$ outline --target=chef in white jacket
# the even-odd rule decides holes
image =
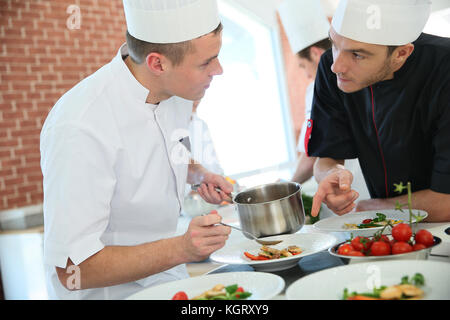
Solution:
[[[221,46],[221,28],[216,1],[208,0],[193,0],[181,2],[174,0],[123,0],[127,27],[127,40],[110,63],[79,83],[60,98],[47,117],[41,133],[41,164],[44,180],[44,254],[50,297],[62,299],[121,299],[152,285],[188,277],[184,263],[202,260],[224,245],[230,231],[228,227],[216,225],[222,218],[216,214],[193,218],[186,233],[180,236],[175,235],[186,183],[202,183],[199,192],[206,201],[216,204],[229,198],[224,194],[233,190],[232,186],[222,177],[192,163],[189,156],[188,127],[192,109],[192,101],[201,99],[214,76],[223,73],[218,57]],[[215,191],[215,187],[220,187],[225,193]]]

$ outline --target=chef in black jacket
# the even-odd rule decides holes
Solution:
[[[400,195],[395,192],[394,184],[411,182],[413,207],[427,211],[429,215],[426,221],[450,221],[450,39],[421,33],[432,9],[430,1],[386,0],[346,0],[340,2],[333,19],[329,35],[332,42],[332,49],[323,54],[316,79],[312,113],[306,138],[308,156],[320,157],[314,168],[314,174],[319,185],[314,200],[312,214],[316,215],[322,201],[335,213],[341,215],[353,210],[392,209],[397,202],[407,203],[407,194]],[[356,202],[359,194],[351,188],[352,173],[344,168],[344,160],[358,158],[372,199]]]

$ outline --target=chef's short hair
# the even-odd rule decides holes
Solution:
[[[143,63],[148,55],[153,52],[156,52],[165,56],[170,60],[172,64],[177,65],[181,64],[185,55],[190,52],[194,49],[191,40],[175,43],[170,43],[164,44],[156,43],[152,43],[140,40],[132,36],[127,29],[126,36],[126,40],[128,47],[128,51],[131,58],[135,63],[139,64]],[[217,34],[221,32],[223,27],[221,22],[216,29],[211,32]]]
[[[297,53],[300,58],[306,59],[310,61],[312,60],[311,58],[310,51],[312,47],[318,47],[326,51],[327,50],[331,48],[331,40],[330,42],[329,38],[324,38],[326,39],[321,40],[302,50]]]
[[[399,46],[387,46],[388,48],[388,57],[390,57],[393,53]]]

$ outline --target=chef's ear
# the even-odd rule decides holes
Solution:
[[[397,64],[403,64],[406,60],[412,53],[414,50],[414,44],[410,43],[408,43],[408,44],[397,47],[392,54],[392,58],[394,63]]]
[[[164,60],[165,62],[165,58],[164,56],[160,54],[155,52],[152,52],[146,56],[146,64],[150,71],[155,74],[158,75],[165,71],[165,65]]]

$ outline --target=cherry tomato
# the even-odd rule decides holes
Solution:
[[[236,290],[236,292],[244,292],[244,291],[243,287],[238,287]],[[240,295],[238,294],[235,295],[236,298],[240,298]]]
[[[172,300],[188,300],[188,298],[187,294],[183,291],[180,291],[176,293],[172,298]]]
[[[373,241],[381,241],[385,242],[390,243],[391,240],[385,235],[380,235],[382,236],[375,237],[374,236]]]
[[[432,234],[427,230],[421,229],[423,230],[420,230],[416,233],[415,238],[416,243],[422,244],[426,246],[427,247],[432,246],[434,243],[434,239]]]
[[[415,243],[417,244],[414,244],[412,248],[414,252],[415,251],[421,250],[426,248],[426,246],[425,245],[420,243]]]
[[[367,224],[372,222],[372,219],[364,219],[362,222],[362,224]]]
[[[398,241],[400,242],[396,242],[392,247],[392,254],[400,254],[410,252],[413,250],[412,246],[406,242],[402,241]]]
[[[345,255],[347,255],[349,251],[354,251],[354,249],[352,245],[347,243],[345,243],[340,246],[338,250],[338,254]]]
[[[372,241],[369,239],[365,237],[362,237],[358,236],[353,239],[352,238],[351,245],[353,246],[354,250],[362,252],[365,251],[369,250],[372,244]]]
[[[397,224],[392,230],[392,235],[393,237],[396,241],[405,242],[409,241],[412,235],[412,231],[410,226],[409,225],[404,223],[399,223],[401,224]]]
[[[393,245],[397,242],[395,239],[393,239],[389,241],[389,243],[392,249]]]
[[[381,240],[380,241],[376,241],[372,243],[371,249],[370,251],[371,255],[376,256],[388,255],[391,254],[391,247],[389,243]]]
[[[350,256],[364,256],[364,254],[360,251],[353,250],[353,251],[348,252],[347,255]]]

